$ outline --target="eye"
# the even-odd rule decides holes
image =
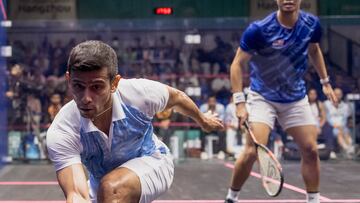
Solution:
[[[95,91],[99,91],[103,89],[103,86],[98,84],[94,84],[96,85],[92,85],[91,88]]]
[[[84,89],[86,87],[78,83],[73,83],[75,84],[72,84],[73,89],[79,91]]]

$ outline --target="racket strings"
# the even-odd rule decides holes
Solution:
[[[281,185],[282,177],[280,169],[277,167],[277,163],[273,160],[266,150],[260,147],[258,147],[258,158],[260,170],[260,174],[262,175],[262,181],[267,193],[272,196],[276,196],[281,188]]]

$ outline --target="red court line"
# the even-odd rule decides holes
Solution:
[[[7,15],[3,1],[4,0],[0,0],[0,3],[1,11],[3,15],[3,20],[7,20]]]
[[[305,200],[285,199],[280,199],[282,200],[277,199],[271,200],[264,200],[258,199],[260,200],[238,200],[238,203],[302,203],[306,202]],[[225,201],[223,200],[157,200],[152,203],[222,203]],[[329,202],[350,203],[360,203],[360,199],[346,199],[342,200],[338,199],[340,200],[323,200],[320,202]]]
[[[283,187],[288,189],[291,190],[292,190],[299,193],[305,194],[308,193],[304,190],[298,187],[288,184],[284,182]],[[261,175],[258,173],[252,171],[250,175],[255,177],[261,179]],[[229,163],[226,163],[224,164],[227,168],[234,169],[234,165]],[[332,200],[328,198],[323,196],[320,196],[320,200],[325,201],[323,200],[327,201]]]
[[[0,185],[7,185],[5,186],[12,185],[20,185],[18,186],[27,185],[58,185],[58,182],[54,181],[37,181],[33,182],[29,181],[2,181],[1,180]]]
[[[285,199],[263,200],[260,199],[256,200],[238,200],[239,203],[302,203],[306,202],[305,200]],[[153,203],[222,203],[225,201],[223,200],[158,200],[156,201],[151,202]],[[0,203],[65,203],[65,201],[51,201],[35,200],[29,201],[23,200],[15,201],[17,200],[13,200],[11,201],[0,201]],[[320,202],[325,203],[360,203],[360,199],[339,199],[335,200],[323,200]]]

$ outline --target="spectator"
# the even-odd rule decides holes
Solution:
[[[318,99],[317,91],[315,89],[311,88],[308,92],[308,97],[309,101],[313,116],[315,117],[317,129],[318,129],[318,133],[319,135],[321,134],[321,130],[324,125],[326,121],[326,115],[323,103],[319,100]]]
[[[327,120],[329,123],[333,128],[333,135],[335,136],[340,147],[347,157],[351,156],[354,151],[354,149],[352,146],[352,141],[347,124],[348,118],[351,114],[351,110],[349,104],[344,101],[343,98],[343,93],[341,89],[339,88],[335,88],[334,92],[339,102],[338,105],[334,106],[329,100],[325,101],[325,105],[327,117]]]
[[[62,106],[61,99],[61,95],[57,93],[55,93],[51,95],[50,100],[50,104],[47,111],[48,114],[51,122],[52,122],[57,114],[61,108]]]
[[[224,121],[225,112],[225,108],[222,104],[217,102],[216,97],[213,95],[208,98],[207,102],[201,105],[200,107],[200,111],[204,113],[209,113],[214,114],[218,116],[220,120]],[[215,135],[218,136],[219,140],[218,145],[215,146],[215,153],[218,153],[219,158],[224,158],[224,153],[226,150],[226,144],[225,133],[222,131],[217,131]],[[214,135],[214,133],[202,133],[201,138],[201,148],[203,152],[205,148],[206,139],[206,136]]]
[[[239,144],[238,136],[239,130],[239,120],[237,116],[236,115],[236,107],[231,97],[230,102],[226,107],[225,112],[225,116],[226,136],[226,151],[227,153],[232,155],[235,157],[237,157],[243,148],[242,144]],[[240,142],[243,143],[242,139]]]

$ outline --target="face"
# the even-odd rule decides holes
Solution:
[[[61,100],[61,98],[59,94],[55,94],[53,95],[52,95],[50,99],[51,103],[56,104],[60,104]]]
[[[214,97],[210,97],[208,100],[208,105],[210,108],[214,108],[216,105],[216,98]]]
[[[94,71],[83,72],[79,71],[73,71],[71,74],[67,73],[67,77],[70,89],[81,115],[86,118],[90,119],[102,112],[111,105],[111,93],[115,92],[118,83],[120,79],[120,75],[117,75],[111,84],[107,68],[103,68]]]
[[[285,12],[292,12],[296,11],[300,9],[301,0],[277,0],[277,3],[280,11]]]
[[[313,89],[311,89],[308,93],[308,98],[310,102],[312,102],[316,101],[317,97],[317,92]]]
[[[341,89],[337,88],[335,88],[334,91],[334,93],[336,97],[338,100],[339,101],[341,101],[343,96],[343,93]]]

